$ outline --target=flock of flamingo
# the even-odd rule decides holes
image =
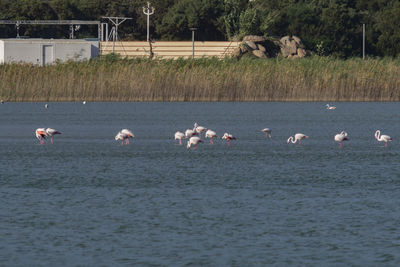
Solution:
[[[179,145],[182,145],[182,140],[187,139],[187,149],[193,148],[196,149],[199,143],[203,143],[202,134],[205,133],[204,137],[209,140],[210,144],[214,144],[214,139],[218,138],[216,132],[212,130],[194,123],[193,129],[188,129],[184,132],[177,131],[174,136],[174,139],[179,141]],[[36,137],[40,142],[40,144],[44,144],[46,137],[50,137],[51,142],[53,145],[53,136],[61,133],[61,132],[51,128],[38,128],[35,132]],[[130,143],[129,139],[135,137],[131,130],[127,129],[121,129],[115,137],[115,141],[121,141],[121,145],[128,144]],[[301,140],[309,138],[308,136],[302,133],[297,133],[287,139],[287,144],[293,143],[293,144],[297,143],[301,144]],[[349,141],[348,132],[342,131],[334,136],[334,141],[338,142],[341,149],[343,145],[343,141]],[[385,147],[388,147],[388,143],[392,141],[391,137],[387,135],[381,135],[381,131],[377,130],[374,136],[377,141],[385,143]],[[229,133],[225,133],[220,139],[226,140],[229,147],[231,144],[231,140],[236,140],[236,137]],[[265,138],[272,138],[272,132],[270,128],[265,128],[260,131],[265,134]],[[333,110],[337,108],[326,103],[326,108],[329,110]],[[50,107],[46,103],[45,108]],[[86,104],[85,100],[82,104]]]

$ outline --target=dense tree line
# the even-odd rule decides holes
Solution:
[[[151,30],[152,38],[156,40],[190,40],[191,36],[190,27],[198,28],[196,35],[197,40],[225,40],[240,39],[243,35],[254,34],[277,37],[290,34],[299,36],[303,41],[308,49],[312,50],[321,55],[334,55],[345,57],[360,55],[362,50],[362,24],[366,23],[366,33],[367,51],[369,55],[380,56],[398,56],[400,52],[400,0],[394,0],[229,0],[151,0],[151,5],[156,9],[155,14],[151,16]],[[0,0],[0,19],[17,20],[70,20],[74,19],[87,20],[100,20],[102,16],[123,16],[132,18],[120,27],[119,34],[122,39],[131,40],[144,40],[146,36],[146,18],[141,8],[146,5],[146,1],[138,0]],[[20,35],[32,37],[53,38],[69,38],[69,27],[29,26],[24,26],[20,28]],[[78,38],[96,36],[97,29],[92,26],[84,26],[76,34]],[[0,26],[0,38],[15,37],[17,31],[11,26]]]

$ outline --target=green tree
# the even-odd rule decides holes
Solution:
[[[332,0],[327,7],[322,9],[320,35],[320,41],[323,41],[328,52],[342,57],[355,56],[355,55],[359,56],[361,53],[362,36],[361,17],[360,13],[353,8],[347,5],[347,1],[339,0]]]
[[[310,49],[315,50],[317,44],[321,47],[320,34],[321,36],[320,27],[321,23],[320,18],[321,14],[321,10],[314,5],[302,3],[291,5],[287,10],[286,16],[288,25],[287,28],[287,32],[281,34],[286,34],[299,36],[302,40],[306,47]]]
[[[151,0],[151,6],[155,7],[155,12],[150,18],[150,36],[154,39],[160,39],[161,37],[156,30],[157,25],[162,24],[162,20],[166,15],[171,7],[175,5],[179,0]],[[147,5],[146,1],[142,1],[137,9],[136,8],[137,14],[137,19],[135,23],[135,36],[141,40],[145,40],[147,32],[147,24],[146,15],[143,14],[143,7]]]
[[[171,40],[186,40],[190,39],[191,33],[189,28],[194,27],[198,29],[196,33],[197,39],[204,40],[224,40],[224,34],[219,30],[218,19],[223,13],[223,7],[219,0],[181,0],[170,8],[162,20],[161,24],[157,25],[156,30],[159,35],[164,39]]]
[[[240,18],[242,11],[246,9],[247,7],[247,1],[245,0],[224,0],[224,13],[222,17],[221,18],[220,23],[223,23],[224,27],[224,30],[227,38],[230,39],[235,36],[238,36],[240,32],[240,23],[239,25]]]
[[[382,11],[378,13],[377,18],[376,25],[376,29],[379,34],[377,45],[378,52],[383,55],[392,56],[400,56],[400,32],[399,28],[400,22],[400,1],[391,1]]]
[[[57,13],[53,9],[48,2],[37,0],[25,1],[27,0],[18,0],[10,3],[9,12],[9,18],[16,20],[57,20]],[[54,38],[56,35],[57,30],[53,27],[46,26],[30,25],[21,25],[19,32],[21,36],[23,35],[31,37]]]

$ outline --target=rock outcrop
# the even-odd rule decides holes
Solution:
[[[266,54],[264,54],[266,53],[260,50],[254,50],[252,51],[253,55],[254,55],[259,58],[267,58]]]
[[[307,52],[300,38],[296,36],[287,36],[280,38],[282,39],[267,38],[263,36],[250,35],[244,37],[241,44],[232,52],[232,57],[239,58],[245,55],[261,58],[275,57],[279,55],[286,58],[301,58],[307,56]]]
[[[251,41],[255,43],[258,43],[263,42],[267,40],[264,36],[250,35],[243,37],[243,41]]]
[[[270,38],[267,38],[263,36],[250,35],[244,37],[241,44],[233,51],[232,56],[236,58],[240,58],[241,56],[248,55],[254,56],[259,58],[263,58],[274,57],[276,56],[279,50],[279,43],[274,40]]]
[[[280,39],[280,47],[281,55],[286,58],[300,58],[304,57],[308,54],[307,53],[301,40],[301,39],[296,36],[285,36]]]

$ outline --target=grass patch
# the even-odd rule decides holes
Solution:
[[[390,58],[362,60],[358,58],[344,60],[327,57],[312,57],[294,60],[279,58],[264,59],[244,58],[240,60],[228,58],[221,60],[214,58],[168,60],[150,60],[145,58],[123,59],[115,55],[108,55],[84,62],[67,62],[43,67],[26,64],[0,64],[0,97],[7,101],[179,101],[400,101],[400,60]]]

